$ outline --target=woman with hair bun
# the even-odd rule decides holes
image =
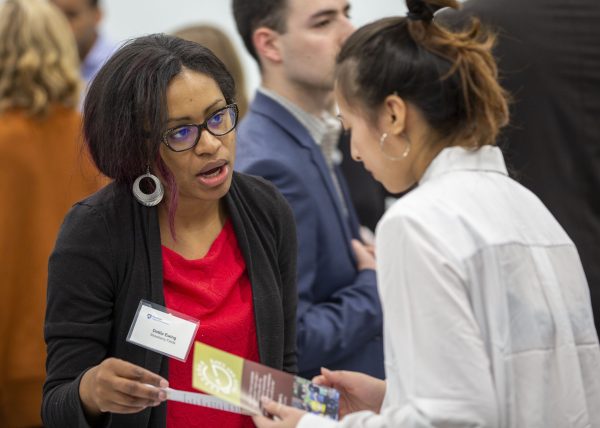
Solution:
[[[407,17],[383,19],[361,28],[349,38],[338,55],[335,92],[345,130],[351,131],[351,153],[392,193],[416,187],[392,206],[378,225],[376,237],[378,284],[383,306],[386,380],[381,381],[359,373],[323,370],[315,382],[337,388],[341,393],[339,423],[266,401],[264,409],[281,419],[254,418],[259,428],[282,427],[585,427],[600,426],[600,351],[593,321],[588,288],[577,251],[570,238],[535,195],[508,177],[501,150],[494,145],[499,131],[508,121],[507,95],[497,82],[497,69],[491,51],[495,38],[475,21],[464,32],[451,32],[436,22],[435,13],[443,7],[458,8],[456,0],[409,0]]]

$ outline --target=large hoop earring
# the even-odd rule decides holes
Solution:
[[[388,135],[387,133],[383,133],[380,138],[379,145],[380,143],[380,148],[383,154],[390,160],[394,161],[398,161],[403,159],[407,157],[410,152],[411,148],[411,141],[405,133],[400,134],[406,140],[406,146],[404,152],[399,156],[393,156],[386,153],[384,145]]]
[[[164,190],[162,185],[159,179],[155,175],[151,174],[148,167],[146,173],[138,177],[134,182],[132,187],[132,191],[135,198],[142,204],[148,207],[155,206],[160,203],[163,198],[164,194]],[[143,192],[140,186],[141,181],[146,178],[150,179],[154,182],[155,188],[153,192],[149,194]]]

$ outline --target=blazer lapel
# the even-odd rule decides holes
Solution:
[[[308,150],[311,156],[311,160],[316,167],[329,196],[333,200],[337,217],[341,225],[343,225],[343,233],[348,243],[356,234],[351,232],[350,227],[351,219],[353,208],[350,201],[345,197],[346,206],[348,210],[348,218],[346,218],[340,197],[344,197],[342,188],[342,195],[338,195],[330,172],[320,148],[304,126],[284,107],[276,101],[261,93],[257,92],[251,108],[258,113],[265,116],[286,132],[296,143]],[[339,186],[342,187],[341,181]]]

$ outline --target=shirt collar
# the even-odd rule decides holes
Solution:
[[[460,171],[473,171],[494,172],[506,175],[508,174],[501,150],[495,146],[487,145],[477,149],[469,149],[462,147],[447,147],[440,152],[429,165],[421,179],[420,184],[446,173]]]
[[[280,104],[294,116],[307,130],[317,145],[321,146],[324,139],[332,132],[336,132],[338,138],[341,132],[341,124],[330,112],[323,112],[321,116],[315,116],[305,111],[289,100],[273,91],[263,87],[259,87],[258,91],[264,95],[272,99]]]

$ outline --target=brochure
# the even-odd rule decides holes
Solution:
[[[168,400],[180,402],[193,405],[207,407],[219,410],[248,415],[254,414],[241,409],[239,406],[235,406],[217,397],[204,394],[174,389],[170,388],[166,388],[167,398]]]
[[[196,389],[221,399],[251,414],[261,414],[260,399],[266,397],[283,404],[301,409],[311,413],[337,420],[339,409],[339,392],[333,388],[318,385],[297,376],[250,361],[202,343],[194,342],[193,379],[192,386]]]

